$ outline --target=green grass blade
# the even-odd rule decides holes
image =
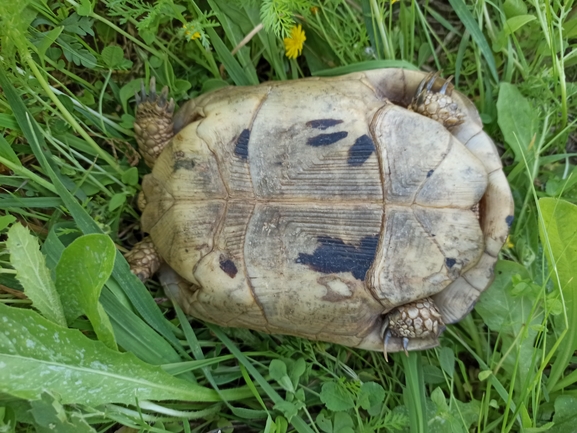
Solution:
[[[93,233],[102,233],[100,227],[78,203],[63,184],[52,168],[48,163],[46,155],[47,150],[38,125],[29,115],[26,108],[2,70],[0,70],[0,83],[11,104],[14,114],[37,159],[45,172],[51,179],[55,188],[81,230],[86,234]],[[138,278],[131,274],[128,264],[121,254],[117,252],[112,276],[121,288],[126,292],[128,297],[145,320],[177,348],[184,352],[179,342],[176,338],[156,304]]]
[[[284,400],[270,385],[252,364],[249,360],[236,346],[217,326],[208,323],[207,326],[223,343],[228,349],[239,361],[243,365],[264,391],[275,404],[282,403]],[[302,418],[297,415],[291,419],[291,422],[298,432],[303,433],[315,433]]]
[[[488,67],[495,82],[499,83],[499,75],[497,71],[495,60],[492,50],[484,36],[476,21],[463,0],[449,0],[450,3],[454,10],[457,14],[467,30],[471,35],[473,39],[477,44],[487,63]]]
[[[552,273],[552,279],[564,302],[566,313],[566,320],[565,327],[567,331],[563,343],[560,347],[551,369],[547,386],[550,391],[555,388],[557,382],[570,364],[574,353],[577,348],[577,280],[576,276],[577,264],[577,206],[566,201],[549,198],[541,198],[538,203],[543,220],[540,226],[540,235]]]
[[[370,61],[361,62],[345,66],[337,67],[319,71],[317,71],[312,75],[321,77],[326,76],[335,76],[368,70],[390,68],[402,68],[412,70],[419,70],[419,68],[411,63],[403,60],[368,60]]]

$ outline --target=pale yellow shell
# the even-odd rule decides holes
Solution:
[[[513,212],[513,201],[495,145],[485,133],[473,103],[455,91],[452,95],[465,115],[465,122],[449,131],[439,123],[406,109],[425,73],[387,68],[338,77],[267,83],[252,87],[229,87],[200,97],[184,105],[175,117],[176,136],[155,162],[153,172],[142,182],[147,202],[142,221],[164,261],[189,283],[173,285],[172,294],[190,315],[225,326],[246,327],[270,333],[289,334],[373,350],[382,350],[381,328],[383,315],[398,305],[432,295],[446,323],[458,321],[470,311],[482,291],[490,284],[499,251],[506,239]],[[431,347],[437,340],[410,340],[409,349]],[[389,352],[401,349],[399,341],[390,341]],[[474,210],[479,202],[480,219]]]

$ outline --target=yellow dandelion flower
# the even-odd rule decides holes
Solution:
[[[285,52],[286,56],[290,59],[295,59],[302,53],[303,45],[306,39],[305,34],[300,24],[291,28],[291,34],[289,38],[284,38]]]
[[[510,236],[508,236],[505,244],[505,247],[511,249],[514,247],[514,243],[512,241]]]

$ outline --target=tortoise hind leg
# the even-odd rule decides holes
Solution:
[[[142,240],[134,245],[133,249],[126,254],[125,257],[130,266],[131,272],[139,278],[143,282],[150,278],[159,268],[162,263],[162,259],[159,255],[150,237],[146,237]]]
[[[383,340],[383,348],[385,359],[388,360],[387,351],[387,345],[390,339],[394,337],[402,339],[402,346],[405,353],[408,357],[408,347],[410,339],[425,339],[436,340],[440,334],[444,331],[445,327],[442,317],[432,298],[428,297],[401,305],[391,311],[385,316],[381,333]]]
[[[453,88],[451,81],[452,77],[446,80],[438,91],[433,89],[439,76],[438,72],[434,74],[428,74],[421,82],[408,109],[437,121],[449,128],[461,124],[465,121],[465,116],[460,110],[458,105],[451,96]]]
[[[173,117],[175,104],[172,98],[168,102],[168,89],[166,85],[158,96],[156,92],[156,87],[155,78],[151,77],[148,95],[143,83],[140,94],[136,92],[136,118],[134,124],[135,135],[140,151],[148,166],[152,167],[155,161],[158,156],[174,136],[173,123]]]

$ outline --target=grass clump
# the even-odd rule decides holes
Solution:
[[[481,432],[574,431],[577,394],[574,353],[577,348],[577,202],[576,136],[577,16],[572,1],[433,2],[364,0],[234,0],[131,2],[119,0],[50,2],[1,0],[0,143],[0,229],[2,233],[0,284],[0,431],[130,431],[175,432],[238,431],[297,432],[474,431]],[[154,281],[146,288],[131,275],[122,255],[141,237],[136,201],[140,176],[148,171],[135,150],[132,130],[134,92],[152,76],[169,89],[178,103],[226,85],[251,85],[264,81],[339,74],[378,67],[401,67],[443,71],[477,105],[486,129],[498,145],[515,200],[516,219],[496,270],[495,282],[481,297],[474,312],[445,332],[440,348],[385,362],[381,355],[286,336],[272,336],[188,321],[181,311],[166,302]],[[306,35],[301,57],[288,59],[283,40],[300,24]]]

